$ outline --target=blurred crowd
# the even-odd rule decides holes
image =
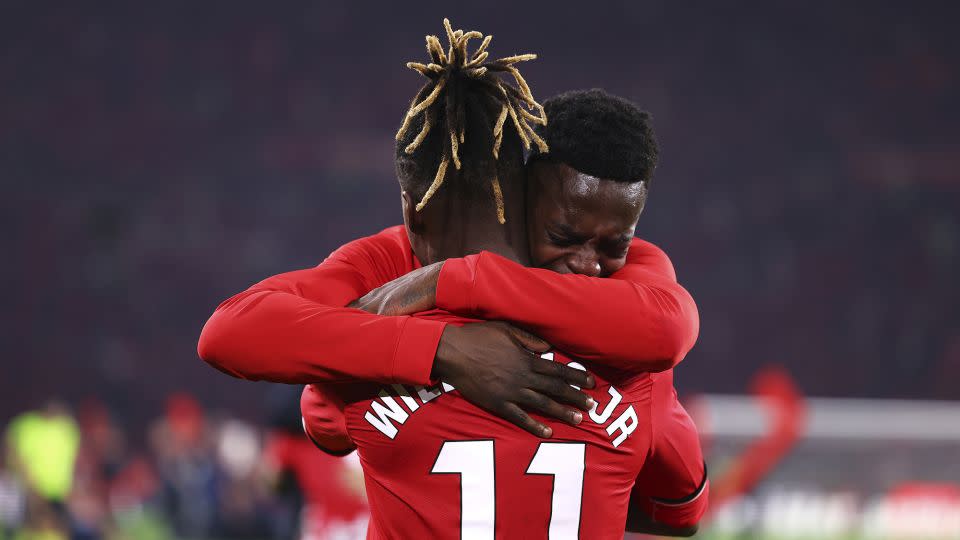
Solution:
[[[256,539],[354,540],[365,537],[367,515],[359,463],[350,458],[334,458],[319,451],[305,437],[295,416],[299,401],[299,387],[277,388],[270,406],[276,421],[266,429],[232,417],[207,414],[195,399],[183,393],[169,396],[163,413],[146,427],[146,440],[138,441],[115,420],[115,414],[96,400],[83,402],[75,415],[59,401],[19,415],[6,426],[4,467],[0,467],[0,540],[145,540],[229,538]]]
[[[216,303],[270,274],[316,264],[339,244],[401,221],[392,164],[392,133],[420,81],[402,62],[423,59],[422,35],[441,31],[441,17],[494,34],[493,54],[535,51],[541,57],[524,70],[535,94],[542,98],[566,89],[602,86],[653,111],[663,154],[638,234],[664,247],[701,308],[702,336],[676,377],[682,391],[739,392],[749,374],[771,362],[784,364],[810,395],[960,399],[960,157],[960,41],[954,39],[950,4],[933,2],[905,8],[898,2],[702,5],[697,12],[673,2],[622,2],[607,9],[570,12],[556,2],[513,6],[508,17],[498,10],[436,2],[363,5],[345,2],[226,3],[172,1],[147,5],[9,2],[0,7],[0,209],[12,256],[0,269],[5,289],[0,421],[10,418],[43,395],[57,395],[74,405],[92,394],[140,437],[172,391],[190,391],[202,403],[257,422],[266,385],[234,382],[196,359],[196,337]],[[113,471],[98,500],[63,501],[94,516],[107,504],[140,508],[180,477],[190,505],[169,526],[224,527],[223,513],[258,504],[258,490],[242,488],[216,499],[217,486],[249,483],[251,473],[222,467],[214,434],[256,432],[249,424],[212,421],[219,427],[167,447],[149,436],[149,455],[137,458],[111,425],[111,414],[81,407],[77,425],[96,434],[97,450],[79,448],[80,481],[103,483],[102,469]],[[157,488],[150,493],[125,493],[125,475],[152,475]]]

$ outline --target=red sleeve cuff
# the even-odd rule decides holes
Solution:
[[[431,384],[430,374],[438,345],[446,323],[437,321],[418,319],[414,317],[407,317],[401,332],[393,358],[392,380],[401,383],[417,385],[427,385]]]
[[[674,528],[686,528],[696,526],[706,512],[709,502],[709,481],[704,479],[704,482],[692,497],[682,502],[667,502],[650,498],[646,498],[640,502],[642,509],[654,522],[664,524]]]
[[[472,255],[462,258],[454,258],[446,260],[443,265],[438,279],[436,291],[436,304],[437,308],[454,313],[465,315],[471,314],[475,309],[473,290],[477,275],[477,269],[481,255]]]

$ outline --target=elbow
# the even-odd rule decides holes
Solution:
[[[625,320],[632,321],[633,328],[622,329],[619,334],[624,346],[631,345],[634,359],[637,358],[637,337],[642,335],[644,356],[644,370],[652,372],[662,372],[673,368],[681,362],[696,342],[699,332],[699,313],[691,295],[675,282],[671,286],[653,287],[645,289],[645,298]]]
[[[663,352],[665,369],[671,369],[681,362],[693,347],[697,340],[699,333],[699,314],[695,303],[689,293],[683,290],[683,295],[677,298],[678,307],[664,323],[663,332],[665,349]]]
[[[213,363],[220,356],[223,346],[222,332],[219,331],[215,313],[207,322],[202,329],[197,345],[197,352],[200,358],[209,363]]]
[[[231,330],[231,317],[226,311],[238,298],[242,298],[246,293],[241,293],[221,303],[214,311],[206,322],[201,330],[197,345],[197,352],[200,358],[216,367],[220,368],[214,364],[218,359],[223,357],[227,354],[227,350],[232,341]]]
[[[698,325],[683,321],[675,329],[673,333],[667,340],[667,347],[664,353],[664,358],[661,371],[673,368],[682,361],[692,348],[696,341],[698,334]]]
[[[207,326],[205,325],[201,332],[197,345],[197,354],[202,360],[207,361],[215,356],[215,352],[217,349],[217,345],[214,340],[207,331]]]
[[[225,365],[219,361],[223,357],[221,342],[214,331],[209,331],[209,321],[201,333],[197,347],[198,356],[207,364],[221,372],[233,376],[237,376],[236,374],[227,369]]]
[[[230,351],[230,338],[217,320],[217,313],[214,313],[203,328],[197,344],[197,353],[202,360],[215,369],[230,376],[245,379],[251,378],[243,375],[229,359],[233,357]]]
[[[656,352],[653,358],[649,359],[646,367],[647,371],[657,373],[672,369],[681,362],[692,348],[697,338],[698,326],[695,319],[691,320],[685,315],[681,317],[671,317],[664,320],[654,338],[658,341],[659,346],[655,348]]]

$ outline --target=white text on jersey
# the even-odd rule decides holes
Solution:
[[[383,388],[379,393],[379,397],[371,402],[370,408],[364,415],[365,420],[372,426],[390,439],[394,439],[399,432],[399,428],[422,406],[443,394],[456,389],[445,382],[430,387],[414,386],[412,393],[406,385],[394,384]],[[594,398],[597,402],[588,415],[591,421],[605,427],[607,433],[612,439],[612,446],[619,447],[638,427],[638,416],[632,404],[614,418],[615,409],[619,406],[622,400],[622,394],[612,386],[608,386],[609,401],[602,403],[603,397]],[[568,366],[586,371],[583,366],[576,362],[569,362]],[[553,353],[544,353],[543,358],[553,360]],[[401,406],[397,399],[407,407]]]

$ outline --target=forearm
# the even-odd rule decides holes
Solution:
[[[616,368],[643,371],[660,371],[672,367],[682,359],[695,342],[699,327],[698,313],[692,297],[670,277],[640,268],[630,268],[610,278],[595,278],[578,275],[561,275],[546,270],[526,268],[487,252],[478,256],[447,260],[440,274],[436,297],[436,306],[466,316],[510,321],[541,337],[566,353]]]
[[[361,297],[351,302],[347,306],[357,308],[367,312],[382,315],[410,315],[436,308],[436,291],[437,283],[443,261],[422,267],[395,279],[370,291]]]
[[[205,325],[198,344],[198,354],[206,361],[223,372],[243,379],[300,384],[348,379],[357,379],[429,385],[429,375],[437,345],[445,325],[439,322],[415,319],[411,317],[385,317],[373,315],[354,309],[329,305],[294,294],[298,287],[285,287],[281,290],[267,288],[261,284],[231,298],[220,305]]]

